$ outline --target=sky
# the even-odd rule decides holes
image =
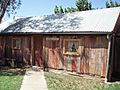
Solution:
[[[55,5],[60,6],[64,7],[62,8],[71,7],[76,7],[75,4],[76,0],[22,0],[22,4],[20,8],[17,10],[17,14],[14,16],[18,16],[22,17],[21,16],[25,17],[32,16],[38,16],[49,15],[54,13],[54,9]],[[92,2],[92,7],[95,8],[104,8],[105,6],[105,1],[107,0],[88,0]],[[120,3],[120,0],[114,0],[112,1],[116,1]],[[5,18],[8,18],[6,14]],[[12,18],[14,15],[11,15]]]

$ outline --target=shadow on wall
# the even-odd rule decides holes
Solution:
[[[31,55],[30,57],[30,52],[26,47],[24,54],[23,53],[21,49],[11,49],[13,48],[7,45],[4,46],[6,47],[0,46],[0,60],[3,60],[1,61],[6,62],[5,65],[9,65],[8,64],[6,60],[9,60],[14,59],[15,61],[15,66],[20,67],[24,66],[25,65],[32,65],[30,63],[30,59]],[[3,66],[4,66],[4,65],[3,64]]]

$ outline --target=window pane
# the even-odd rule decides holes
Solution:
[[[19,39],[13,39],[13,48],[20,49],[21,44],[21,40]]]
[[[79,48],[79,40],[77,39],[69,39],[71,40],[66,40],[65,43],[65,52],[77,52]]]

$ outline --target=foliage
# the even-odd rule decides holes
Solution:
[[[69,13],[78,11],[78,9],[76,8],[70,7],[72,8],[68,7],[63,9],[61,5],[58,9],[58,6],[55,6],[54,13],[56,14]]]
[[[76,8],[71,7],[70,10],[71,8],[71,12],[73,12],[80,11]]]
[[[64,13],[62,6],[60,6],[60,13]]]
[[[0,22],[1,22],[3,17],[4,17],[5,12],[7,11],[8,15],[9,15],[15,11],[15,10],[19,8],[21,4],[21,0],[0,0]]]
[[[58,6],[56,4],[54,11],[55,14],[58,14],[59,12]]]
[[[72,12],[71,8],[67,7],[67,11],[70,12]]]
[[[73,7],[69,8],[71,7],[66,8],[67,12],[66,13],[70,12],[68,13],[73,12],[79,11],[78,10],[78,9]]]
[[[58,7],[57,4],[54,9],[54,13],[56,14],[60,14],[64,13],[64,11],[62,7],[63,6]]]
[[[76,5],[79,11],[91,10],[92,9],[92,5],[90,1],[89,3],[88,0],[77,0],[76,3]]]
[[[66,7],[64,10],[65,13],[68,13],[68,11]]]
[[[110,1],[106,1],[106,8],[115,7],[119,7],[120,5],[120,4],[115,1],[114,3],[112,0],[108,0]]]
[[[90,79],[77,76],[71,75],[64,75],[61,73],[62,74],[57,74],[50,72],[45,72],[45,76],[47,81],[48,89],[51,90],[120,90],[120,84],[118,83],[109,85],[104,83],[104,82],[99,79],[101,78],[98,78]]]
[[[0,71],[0,90],[19,90],[22,82],[23,77],[20,73],[19,71],[19,73],[17,72],[4,71]]]
[[[76,3],[76,7],[74,8],[75,7],[70,7],[64,8],[64,11],[61,5],[59,9],[58,6],[55,6],[54,11],[55,14],[68,13],[79,11],[91,10],[92,9],[92,5],[90,1],[89,3],[88,0],[77,0]]]
[[[60,10],[56,5],[55,8],[54,13],[56,14],[63,13],[67,13],[79,11],[83,11],[87,10],[98,9],[96,8],[92,8],[92,3],[87,0],[76,0],[76,4],[75,2],[76,6],[75,8],[73,7],[69,8],[71,7],[64,8],[64,11],[63,9],[60,5]],[[108,0],[110,1],[106,1],[106,8],[115,7],[119,7],[120,5],[119,3],[115,1],[114,3],[112,0]]]

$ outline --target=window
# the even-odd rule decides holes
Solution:
[[[13,41],[13,49],[20,49],[21,47],[21,39],[17,38],[14,38]]]
[[[79,45],[79,39],[66,39],[65,38],[64,43],[63,53],[67,55],[79,55],[80,53],[80,52],[79,48],[80,50]]]

